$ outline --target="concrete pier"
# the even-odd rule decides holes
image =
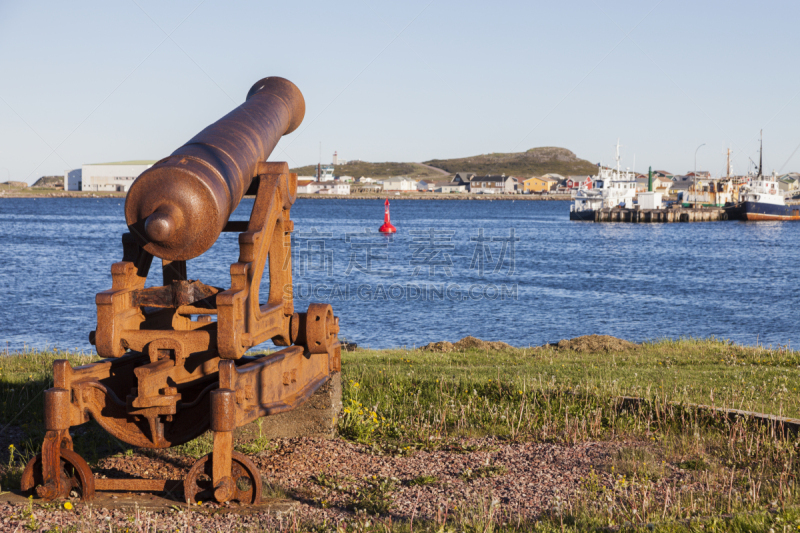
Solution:
[[[594,222],[616,222],[649,223],[692,222],[724,221],[729,219],[726,211],[722,208],[714,208],[705,207],[697,209],[685,208],[653,209],[649,210],[641,209],[609,208],[594,211]]]

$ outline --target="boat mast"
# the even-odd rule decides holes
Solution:
[[[759,178],[763,176],[762,172],[763,168],[762,166],[763,162],[763,130],[764,129],[760,130],[760,138],[759,161],[759,165],[757,178],[758,176]]]
[[[726,176],[729,180],[731,176],[731,167],[730,158],[731,150],[729,147],[727,150],[727,167]]]

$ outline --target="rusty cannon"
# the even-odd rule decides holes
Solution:
[[[97,328],[89,336],[102,360],[74,368],[64,359],[54,362],[53,387],[44,393],[46,433],[41,452],[28,462],[20,487],[50,501],[78,492],[82,500],[92,500],[96,491],[173,491],[181,485],[187,503],[210,499],[255,504],[261,499],[261,477],[253,462],[233,449],[233,430],[264,416],[297,408],[342,368],[338,321],[328,304],[311,304],[305,312],[295,312],[292,295],[290,210],[296,198],[297,178],[284,163],[265,162],[281,137],[295,130],[304,118],[305,104],[300,90],[288,80],[273,77],[260,80],[250,89],[245,102],[140,175],[131,186],[124,206],[129,233],[122,235],[123,259],[111,266],[112,288],[96,294]],[[87,463],[73,450],[70,428],[89,422],[90,417],[116,438],[133,446],[162,449],[188,442],[210,429],[213,433],[213,451],[195,463],[184,480],[107,479],[94,477]],[[230,267],[230,288],[213,287],[188,277],[187,261],[206,252],[223,232],[238,232],[239,258]],[[235,221],[229,219],[245,194],[256,195],[249,220]],[[153,257],[161,258],[163,286],[145,287]],[[246,355],[247,350],[269,340],[282,349],[265,355]],[[265,269],[270,283],[265,295],[259,294]]]

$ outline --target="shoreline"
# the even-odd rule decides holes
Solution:
[[[568,201],[573,198],[569,195],[561,195],[557,194],[544,196],[540,195],[510,194],[477,194],[465,193],[453,194],[431,193],[402,193],[398,195],[393,194],[359,193],[348,195],[327,195],[298,193],[297,198],[317,200],[335,199],[340,200],[383,200],[388,197],[392,200],[453,200],[470,201],[474,200],[489,201],[495,200],[510,201],[518,200],[527,201]],[[0,194],[0,199],[39,198],[125,198],[127,193],[113,192],[47,191],[34,191],[14,194]],[[253,198],[255,196],[244,196]]]
[[[401,193],[400,195],[367,193],[363,194],[339,195],[302,194],[298,193],[296,198],[312,199],[371,200],[383,200],[387,198],[391,200],[459,200],[463,201],[478,200],[490,201],[495,200],[512,201],[516,200],[531,201],[568,201],[573,198],[569,195],[551,195],[545,196],[517,194],[475,194],[467,193],[451,194],[431,193],[427,194],[423,193]]]

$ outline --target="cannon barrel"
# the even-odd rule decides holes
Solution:
[[[266,160],[282,136],[295,130],[303,120],[305,109],[304,99],[299,89],[288,80],[277,77],[269,77],[256,82],[247,94],[246,101],[222,118],[207,127],[169,156],[141,174],[133,183],[127,196],[125,206],[126,221],[132,233],[147,252],[166,260],[186,260],[199,256],[212,246],[249,187],[259,162]]]

